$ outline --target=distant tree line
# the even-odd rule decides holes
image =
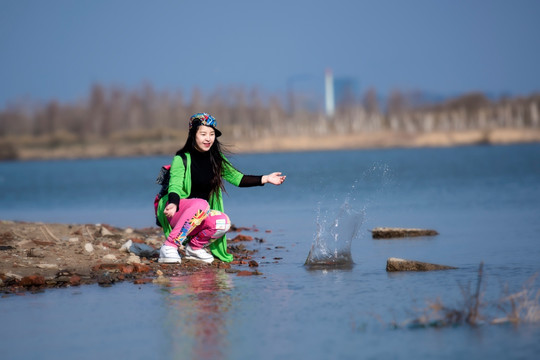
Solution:
[[[351,98],[338,104],[335,115],[331,118],[327,117],[322,109],[309,109],[294,103],[295,98],[282,99],[274,95],[264,95],[258,89],[228,88],[218,89],[205,97],[199,89],[194,89],[187,100],[182,93],[158,92],[148,85],[132,90],[94,85],[86,99],[69,103],[61,103],[55,100],[38,105],[21,101],[10,104],[0,111],[0,141],[55,146],[77,143],[92,143],[96,141],[129,142],[185,138],[188,117],[193,113],[204,111],[215,115],[222,130],[232,140],[247,136],[253,139],[269,136],[282,136],[294,134],[328,134],[354,132],[397,131],[411,133],[506,128],[540,128],[540,94],[491,100],[481,93],[471,93],[436,103],[425,101],[420,93],[392,92],[383,107],[375,89],[368,89],[360,99]]]

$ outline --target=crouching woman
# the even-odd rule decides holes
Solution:
[[[233,261],[233,256],[227,252],[226,232],[230,229],[231,223],[229,218],[224,212],[222,194],[224,187],[224,180],[236,186],[243,187],[261,186],[267,183],[281,185],[286,177],[279,172],[261,176],[245,175],[235,169],[223,154],[221,144],[217,138],[221,135],[214,117],[206,113],[199,113],[192,116],[189,121],[189,132],[185,145],[176,153],[171,164],[168,194],[160,199],[157,210],[158,220],[163,228],[166,239],[160,250],[159,263],[181,263],[178,245],[185,244],[186,258],[211,263],[216,257],[225,262]],[[206,247],[210,249],[211,254],[206,251]]]

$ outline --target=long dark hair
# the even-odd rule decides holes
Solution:
[[[229,155],[230,153],[225,146],[220,143],[217,136],[216,136],[212,146],[208,151],[209,153],[213,171],[213,177],[211,183],[212,188],[211,193],[215,193],[220,189],[225,191],[225,189],[221,174],[223,169],[225,160],[222,155]],[[196,148],[196,134],[200,125],[195,125],[189,130],[186,142],[182,148],[176,152],[176,156],[182,153],[192,153],[198,151]]]

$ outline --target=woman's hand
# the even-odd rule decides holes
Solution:
[[[177,206],[175,204],[171,203],[169,203],[165,208],[163,212],[169,219],[169,217],[173,217],[177,210]]]
[[[275,172],[268,175],[264,175],[261,180],[262,184],[269,183],[276,185],[281,185],[285,180],[286,178],[287,177],[280,172]]]

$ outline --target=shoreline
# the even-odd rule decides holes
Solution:
[[[540,142],[540,129],[496,129],[492,130],[474,130],[458,132],[438,132],[418,134],[385,131],[364,133],[321,135],[271,136],[262,138],[235,140],[224,135],[222,142],[236,154],[253,153],[292,152],[313,151],[344,150],[375,149],[404,148],[432,148],[465,146],[482,144],[491,145],[504,145]],[[116,157],[151,156],[171,155],[176,152],[184,140],[164,140],[162,141],[141,141],[137,143],[101,143],[81,145],[72,145],[53,148],[36,147],[32,148],[17,148],[11,158],[5,157],[5,161],[48,160]]]
[[[136,284],[156,283],[166,285],[171,277],[188,275],[203,269],[222,271],[240,276],[263,275],[258,270],[260,259],[254,260],[257,251],[248,249],[245,242],[264,242],[264,240],[244,234],[259,231],[254,228],[233,228],[229,233],[228,250],[235,257],[232,263],[226,263],[216,259],[210,264],[184,259],[183,249],[179,249],[183,259],[181,264],[162,264],[157,262],[160,247],[164,240],[162,230],[157,227],[139,229],[119,228],[104,224],[67,224],[0,220],[0,293],[6,295],[42,291],[46,289],[95,284],[102,286],[111,286],[116,283],[127,281]]]
[[[319,136],[297,136],[269,137],[264,139],[237,141],[235,147],[239,153],[250,152],[258,153],[279,152],[339,150],[405,148],[432,148],[464,146],[481,144],[492,145],[504,145],[540,142],[540,130],[524,129],[500,129],[489,131],[480,130],[457,132],[438,132],[419,134],[413,134],[387,131],[379,132],[348,134],[338,134],[330,136],[323,135]]]

